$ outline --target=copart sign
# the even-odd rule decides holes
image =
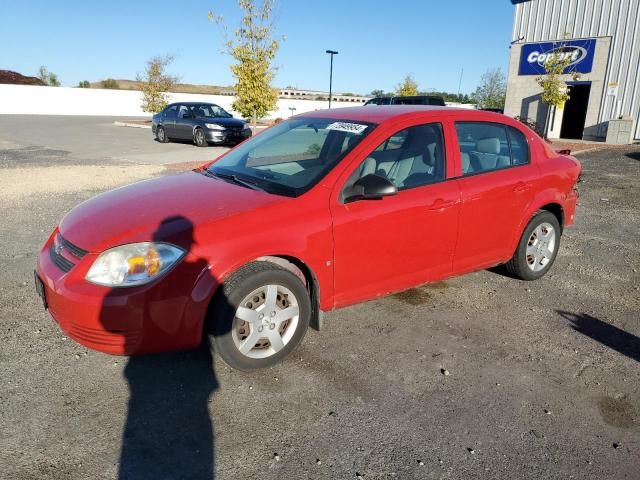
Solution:
[[[592,71],[594,54],[596,43],[596,39],[584,39],[580,40],[573,40],[552,42],[532,43],[522,45],[519,69],[519,75],[540,75],[545,73],[544,64],[551,59],[557,56],[563,59],[569,58],[570,63],[563,73],[570,73],[574,72],[583,73],[588,73]]]

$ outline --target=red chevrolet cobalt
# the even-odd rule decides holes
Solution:
[[[188,173],[160,177],[107,192],[79,205],[67,214],[46,242],[37,259],[36,286],[52,317],[71,338],[90,348],[114,354],[136,354],[198,347],[205,338],[230,366],[245,370],[273,365],[291,352],[301,341],[310,323],[318,324],[322,312],[457,275],[502,264],[516,277],[527,281],[542,277],[551,267],[558,253],[562,231],[574,222],[580,166],[575,158],[552,151],[531,129],[503,115],[479,111],[416,106],[330,109],[293,117],[248,140],[211,163]]]

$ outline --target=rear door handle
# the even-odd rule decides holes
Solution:
[[[430,210],[441,210],[455,205],[458,203],[457,200],[452,200],[446,201],[441,198],[439,198],[426,207]]]
[[[518,182],[515,187],[514,190],[515,193],[522,193],[527,191],[530,190],[531,186],[529,183],[522,182]]]

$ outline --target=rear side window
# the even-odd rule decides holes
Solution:
[[[519,130],[512,127],[508,127],[509,136],[511,148],[512,163],[514,166],[528,164],[529,162],[529,147],[525,135]]]
[[[506,127],[500,124],[484,122],[455,122],[460,149],[463,175],[470,175],[505,168],[511,165],[509,142],[507,135]]]
[[[177,111],[177,107],[178,106],[174,105],[167,108],[164,113],[167,118],[175,118],[176,116]]]
[[[530,160],[530,153],[528,143],[524,134],[518,129],[497,123],[483,122],[456,122],[456,130],[458,137],[460,149],[463,175],[470,175],[520,165],[528,164]]]

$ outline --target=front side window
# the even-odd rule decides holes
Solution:
[[[326,118],[295,118],[278,124],[238,146],[208,168],[206,173],[231,181],[248,185],[273,193],[291,196],[298,196],[310,189],[373,130],[375,125],[370,123]]]
[[[446,171],[445,154],[442,126],[438,122],[410,127],[394,134],[379,145],[360,165],[347,184],[351,184],[367,174],[374,174],[385,177],[392,181],[399,190],[411,188],[444,180]]]
[[[509,167],[511,163],[509,143],[505,125],[485,122],[456,122],[455,126],[458,138],[462,163],[462,175],[470,175]]]

